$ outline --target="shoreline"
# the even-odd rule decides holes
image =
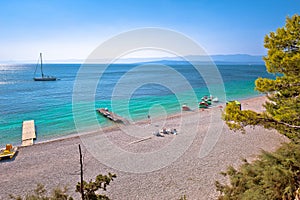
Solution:
[[[65,140],[89,135],[94,134],[95,134],[100,130],[91,130],[89,131],[85,131],[78,133],[73,133],[67,134],[64,136],[58,136],[50,139],[42,140],[37,142],[38,138],[37,139],[34,143],[34,145],[39,145],[47,143]],[[259,96],[236,99],[238,100],[242,103],[243,103],[256,100],[257,101],[261,101],[261,99],[266,100],[266,96],[260,95]],[[177,118],[181,117],[182,114],[187,114],[193,112],[197,112],[197,110],[194,110],[190,111],[182,111],[177,113],[173,113],[170,115],[168,115],[166,119]],[[113,124],[115,125],[110,125],[101,127],[102,131],[105,132],[114,131],[119,129],[117,124]],[[141,120],[134,121],[133,124],[144,124],[148,123],[148,119],[139,119]],[[217,103],[219,104],[208,108],[207,110],[213,109],[217,109],[217,107],[222,106],[224,107],[226,103]],[[156,121],[161,119],[161,117],[156,117],[152,120]],[[15,145],[19,148],[26,148],[20,145]]]
[[[146,199],[178,199],[185,194],[188,199],[216,199],[218,195],[214,184],[216,180],[223,181],[228,180],[219,174],[230,165],[237,167],[243,163],[241,159],[245,158],[249,161],[255,160],[262,150],[269,151],[274,151],[284,143],[289,141],[286,137],[273,130],[267,130],[261,127],[252,128],[246,128],[247,134],[236,133],[228,129],[226,125],[222,127],[220,136],[206,156],[199,158],[199,150],[203,145],[210,126],[214,125],[215,121],[212,117],[213,112],[221,118],[221,109],[217,107],[196,112],[185,112],[181,114],[173,115],[164,120],[156,119],[149,124],[146,120],[138,122],[137,126],[132,129],[128,127],[116,127],[107,129],[103,132],[96,132],[92,134],[85,134],[83,138],[77,135],[38,143],[32,146],[20,148],[18,154],[11,160],[4,160],[0,162],[0,175],[3,185],[0,189],[0,199],[6,199],[9,194],[22,195],[34,190],[38,183],[44,184],[49,192],[55,186],[69,186],[69,192],[75,199],[79,199],[79,193],[75,193],[75,186],[80,179],[78,172],[80,168],[79,161],[78,145],[81,144],[84,160],[84,180],[94,179],[99,174],[105,174],[109,172],[117,174],[117,178],[110,184],[106,193],[111,199]],[[184,151],[169,163],[153,170],[143,170],[153,164],[159,164],[158,160],[145,159],[140,163],[136,159],[138,155],[148,155],[152,153],[159,153],[159,159],[166,159],[173,158],[174,152],[179,151],[182,146],[177,146],[171,151],[166,150],[177,141],[183,144],[192,136],[192,142],[184,147]],[[253,109],[261,111],[265,96],[241,101],[243,109]],[[110,148],[95,151],[95,145],[105,143],[99,143],[104,138],[123,151],[119,154],[110,153]],[[178,128],[178,135],[166,135],[162,137],[153,136],[152,131],[162,127],[171,127]],[[125,161],[121,159],[123,153],[129,153],[135,157],[125,157]],[[187,125],[184,129],[180,127],[183,119]],[[91,138],[93,143],[86,143],[85,138]],[[99,157],[98,152],[104,152],[104,157]],[[135,142],[139,138],[148,138],[152,138]]]

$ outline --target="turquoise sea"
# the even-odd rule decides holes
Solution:
[[[60,79],[53,82],[37,82],[33,81],[33,76],[36,66],[35,64],[0,64],[0,145],[2,146],[7,143],[11,143],[18,146],[21,142],[22,121],[34,119],[37,132],[38,142],[48,140],[77,133],[73,117],[73,94],[74,82],[81,65],[79,64],[47,64],[43,66],[47,74],[55,76]],[[159,116],[161,112],[169,114],[180,112],[181,106],[175,93],[167,86],[163,84],[158,84],[156,80],[170,80],[169,82],[183,94],[189,90],[187,87],[183,87],[181,82],[172,80],[168,71],[164,71],[165,68],[159,67],[153,64],[149,64],[145,67],[139,70],[132,70],[139,64],[112,64],[101,74],[101,78],[93,81],[98,85],[94,94],[94,108],[105,107],[112,108],[112,104],[118,106],[113,108],[121,116],[135,120],[147,119],[148,114]],[[226,100],[243,99],[260,95],[254,89],[254,82],[257,77],[273,77],[265,71],[265,65],[223,64],[217,66],[224,82],[226,95]],[[209,94],[206,83],[193,67],[187,63],[173,63],[168,66],[178,72],[194,91],[199,101],[202,96]],[[96,114],[98,124],[91,123],[92,114],[82,112],[82,121],[84,125],[80,131],[90,131],[95,129],[98,125],[105,126],[113,125],[106,119]],[[96,71],[104,67],[104,65],[95,65],[89,67]],[[116,93],[116,88],[121,85],[125,94]],[[137,87],[135,85],[137,80],[146,80]],[[120,82],[125,76],[130,80],[125,83]],[[126,88],[133,88],[130,94],[126,94]],[[83,104],[82,109],[84,112],[85,107]],[[148,81],[151,76],[153,81]],[[187,95],[186,103],[189,97]]]

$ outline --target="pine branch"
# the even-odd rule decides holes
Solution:
[[[288,123],[279,121],[272,118],[268,118],[260,117],[259,119],[264,121],[265,122],[271,122],[276,123],[287,126],[287,127],[296,129],[300,129],[300,126],[289,124]]]

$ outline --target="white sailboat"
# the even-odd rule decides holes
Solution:
[[[43,66],[42,57],[42,53],[40,53],[40,58],[39,56],[40,61],[40,65],[39,64],[37,64],[35,72],[35,75],[36,75],[37,69],[40,66],[41,72],[41,77],[36,77],[36,76],[32,79],[34,79],[34,81],[56,81],[57,79],[56,77],[52,76],[48,76],[43,73]]]

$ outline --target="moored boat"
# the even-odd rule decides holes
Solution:
[[[182,111],[191,111],[191,109],[186,105],[182,105]]]
[[[216,97],[214,97],[212,100],[212,102],[216,102],[214,103],[219,102],[219,99]]]
[[[211,105],[212,103],[213,102],[209,99],[205,101],[208,105]]]
[[[17,151],[18,148],[15,146],[14,148],[11,144],[7,144],[6,147],[7,148],[0,149],[0,160],[4,158],[8,158],[12,159],[15,155]]]
[[[41,77],[35,77],[33,78],[35,82],[36,81],[55,81],[58,79],[56,77],[50,76],[43,76]]]
[[[212,95],[207,96],[209,95],[206,95],[202,97],[201,100],[205,102],[209,105],[213,104],[212,103],[212,102],[216,103],[220,101],[219,100],[217,97],[213,97]]]
[[[42,53],[40,53],[40,64],[41,65],[37,65],[35,72],[36,75],[36,73],[38,66],[40,66],[41,73],[41,77],[36,77],[36,76],[33,78],[35,82],[36,81],[56,81],[57,79],[56,77],[52,76],[45,75],[43,72],[43,66],[42,57]]]
[[[203,101],[199,103],[199,108],[208,108],[209,105],[204,101]]]

